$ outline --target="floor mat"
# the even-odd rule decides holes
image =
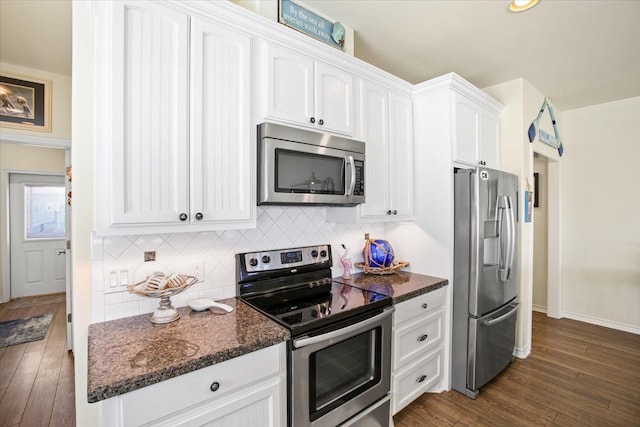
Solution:
[[[35,297],[28,297],[18,298],[13,301],[9,309],[15,309],[29,307],[39,305],[54,304],[59,303],[66,302],[66,293],[60,293],[58,294],[54,294]]]
[[[23,319],[17,319],[0,323],[0,347],[5,347],[43,339],[51,323],[53,313],[41,315]]]

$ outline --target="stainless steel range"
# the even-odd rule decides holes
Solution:
[[[288,425],[293,427],[306,426],[388,426],[390,421],[391,317],[393,310],[390,297],[333,281],[331,277],[332,258],[330,245],[313,246],[236,254],[236,265],[238,294],[241,299],[289,329],[293,338],[288,343]]]

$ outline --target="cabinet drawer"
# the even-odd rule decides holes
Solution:
[[[280,373],[280,356],[285,344],[281,344],[254,352],[146,387],[114,398],[121,399],[121,408],[125,425],[139,425],[211,399],[216,399],[249,384]],[[212,391],[213,383],[218,383],[217,391]]]
[[[394,415],[418,397],[431,386],[440,380],[442,375],[443,353],[442,346],[432,353],[410,365],[410,366],[394,375],[392,381],[392,406]]]
[[[443,339],[444,309],[436,310],[425,317],[419,317],[417,321],[413,322],[401,327],[394,331],[394,368],[397,370],[410,361],[425,354],[428,351],[441,344]]]
[[[396,309],[394,315],[394,326],[398,325],[412,318],[426,313],[432,310],[444,305],[445,301],[445,288],[441,288],[436,290],[411,299],[396,305]]]

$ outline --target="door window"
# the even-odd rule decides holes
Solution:
[[[25,212],[25,237],[27,240],[31,239],[64,238],[66,229],[65,206],[65,186],[40,185],[26,184],[24,188]]]

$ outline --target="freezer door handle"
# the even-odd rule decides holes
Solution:
[[[515,303],[509,306],[513,308],[512,309],[506,313],[496,318],[489,320],[485,320],[481,322],[485,326],[492,326],[503,321],[512,316],[516,313],[519,306],[519,303]]]

